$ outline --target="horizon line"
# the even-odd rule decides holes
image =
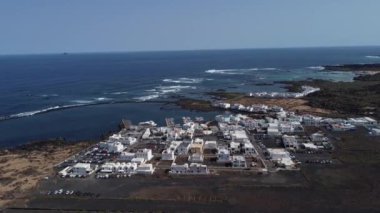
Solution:
[[[214,48],[206,49],[208,48],[202,49],[177,49],[169,50],[171,49],[165,50],[143,50],[121,51],[123,50],[117,51],[118,50],[112,51],[82,51],[84,52],[80,51],[68,52],[70,51],[55,52],[37,53],[38,52],[27,53],[23,53],[1,54],[0,52],[0,56],[19,56],[38,55],[42,55],[77,54],[110,54],[133,53],[138,53],[161,52],[185,52],[190,51],[188,52],[195,51],[218,51],[241,50],[256,50],[279,49],[302,49],[325,48],[349,48],[372,47],[380,47],[380,45],[338,45],[336,46],[300,46],[278,47],[261,47],[233,48]]]

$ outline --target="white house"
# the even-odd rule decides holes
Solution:
[[[276,163],[277,163],[277,165],[284,167],[288,169],[290,168],[294,168],[295,164],[291,158],[289,152],[284,149],[278,148],[268,148],[267,151],[268,151],[272,161]]]
[[[174,163],[173,163],[169,172],[171,174],[183,174],[190,175],[205,174],[209,174],[209,171],[206,165],[195,163],[191,163],[190,166],[186,163],[182,165],[178,165]]]
[[[176,163],[172,163],[171,168],[169,172],[171,174],[184,174],[188,172],[189,167],[187,163],[186,163],[182,165],[177,165]]]
[[[231,153],[235,154],[236,153],[240,153],[240,143],[232,141],[231,140],[229,148]]]
[[[239,155],[236,155],[232,156],[232,167],[235,168],[246,168],[247,166],[246,161],[244,157],[244,156]]]
[[[188,157],[188,161],[193,162],[202,162],[204,161],[204,157],[203,154],[199,153],[194,153]]]
[[[152,164],[141,164],[137,167],[136,172],[138,174],[153,174],[155,169]]]
[[[123,152],[118,156],[118,160],[120,161],[124,161],[128,162],[132,160],[134,157],[135,159],[135,153],[127,152]]]
[[[189,167],[189,173],[192,174],[209,174],[209,171],[206,165],[201,164],[197,163],[191,163]]]
[[[297,136],[293,136],[283,135],[282,138],[283,143],[285,148],[296,149],[298,149],[298,143],[296,137]]]
[[[132,145],[136,143],[137,141],[138,140],[134,137],[128,137],[126,141],[127,145]]]
[[[243,149],[244,153],[248,155],[252,155],[256,154],[256,151],[254,147],[251,142],[248,142],[243,144]]]
[[[370,133],[372,134],[370,135],[376,136],[380,136],[380,128],[372,128]]]
[[[137,151],[135,155],[137,159],[138,158],[142,158],[146,160],[144,161],[148,161],[152,159],[153,157],[152,150],[150,149],[141,149]]]
[[[145,163],[147,161],[143,158],[138,158],[134,157],[136,158],[131,159],[131,163],[136,163],[138,165]]]
[[[240,142],[244,142],[249,141],[248,137],[245,131],[246,130],[233,130],[235,131],[231,131],[231,138],[233,141]]]
[[[206,141],[204,145],[203,149],[205,153],[215,153],[217,149],[217,142],[215,141]]]
[[[327,141],[327,139],[324,135],[323,133],[317,132],[315,133],[313,133],[310,138],[312,142],[322,142]]]
[[[220,163],[227,163],[231,162],[231,160],[230,151],[228,149],[224,148],[219,148],[218,151],[217,158],[217,162]]]
[[[92,173],[93,171],[90,164],[88,163],[78,163],[74,165],[72,169],[72,176],[77,177],[85,177]]]
[[[149,138],[151,134],[151,132],[149,128],[147,128],[143,134],[142,137],[142,139],[149,139]]]
[[[168,161],[174,161],[175,159],[174,151],[169,148],[164,150],[163,150],[161,158],[161,160]]]
[[[110,153],[121,153],[124,149],[124,145],[122,143],[118,142],[110,142],[112,143],[108,143],[107,150]]]

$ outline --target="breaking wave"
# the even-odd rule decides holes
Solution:
[[[129,93],[126,91],[119,91],[117,92],[109,92],[104,94],[115,95],[121,95]]]
[[[145,101],[153,99],[160,97],[160,95],[158,94],[152,94],[154,95],[150,95],[139,97],[133,98],[136,100],[141,101]]]
[[[322,66],[310,66],[306,68],[309,68],[307,69],[318,70],[323,70],[326,68]]]
[[[270,68],[256,68],[238,69],[210,69],[205,71],[205,73],[214,74],[220,74],[237,75],[241,75],[248,71],[261,71],[259,70],[267,71],[271,71],[278,70],[277,68],[273,68],[269,67]]]
[[[163,82],[176,83],[191,84],[195,84],[200,83],[204,80],[201,78],[179,78],[177,79],[163,79]]]
[[[369,55],[364,57],[367,57],[365,58],[374,59],[380,59],[380,56],[374,55]]]
[[[23,112],[6,116],[2,116],[0,117],[0,121],[5,120],[17,118],[27,117],[32,116],[38,114],[44,113],[52,111],[76,107],[85,106],[85,104],[72,104],[70,105],[65,105],[59,106],[59,105],[42,109],[38,110]]]
[[[176,93],[181,91],[184,89],[196,89],[198,88],[194,86],[184,85],[174,85],[170,86],[158,86],[153,89],[145,90],[148,94],[143,96],[134,98],[136,100],[141,101],[145,101],[158,98],[166,94],[172,93]]]

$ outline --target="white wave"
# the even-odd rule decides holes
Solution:
[[[43,94],[41,95],[39,96],[41,97],[45,97],[43,98],[50,97],[56,97],[60,95],[56,94]]]
[[[207,73],[214,74],[222,74],[237,75],[243,74],[244,73],[238,72],[240,70],[234,69],[229,69],[219,70],[215,69],[212,69],[204,71]]]
[[[120,92],[116,92],[104,93],[106,94],[115,95],[120,95],[129,93],[126,91],[118,91]]]
[[[200,83],[204,80],[201,78],[180,78],[176,79],[163,79],[163,82],[177,83],[192,84]]]
[[[90,100],[73,100],[70,102],[81,104],[91,104],[95,102],[96,101]]]
[[[322,66],[310,66],[306,68],[309,68],[307,69],[318,70],[323,70],[326,68]]]
[[[194,89],[198,88],[194,86],[182,85],[174,85],[170,86],[158,86],[153,89],[147,90],[144,91],[151,93],[149,95],[133,98],[136,100],[141,101],[145,101],[157,98],[163,95],[170,93],[175,93],[179,92],[184,89]]]
[[[47,112],[61,109],[77,107],[82,106],[84,106],[84,104],[74,104],[70,105],[66,105],[60,106],[59,105],[42,109],[38,110],[23,112],[15,114],[10,115],[8,116],[4,116],[0,117],[0,120],[12,119],[13,118],[18,118],[32,116],[38,114]]]
[[[380,56],[373,55],[369,55],[364,57],[367,57],[365,58],[376,59],[380,59]]]
[[[157,98],[160,96],[157,94],[152,94],[154,95],[150,95],[139,97],[134,98],[139,101],[145,101]]]
[[[278,70],[277,68],[260,68],[259,70],[273,71]]]
[[[101,97],[95,98],[96,101],[106,101],[113,100],[111,98]]]
[[[206,73],[215,74],[222,74],[235,75],[239,75],[243,74],[248,71],[259,71],[261,70],[266,71],[270,71],[279,70],[276,68],[269,67],[267,68],[255,68],[237,69],[210,69],[205,71]]]
[[[161,86],[155,87],[158,89],[180,89],[193,88],[190,86],[178,85],[175,85],[171,86]]]

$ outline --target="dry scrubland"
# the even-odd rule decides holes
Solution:
[[[40,143],[27,146],[19,149],[9,150],[4,150],[0,152],[0,208],[11,203],[16,203],[21,206],[28,198],[29,192],[35,188],[36,188],[40,180],[54,173],[54,165],[60,162],[83,149],[89,145],[89,143],[83,142],[72,144],[65,144],[61,142],[50,142],[46,143]]]

